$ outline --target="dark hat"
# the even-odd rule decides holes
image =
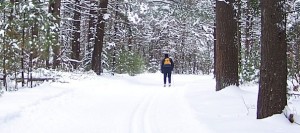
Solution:
[[[170,56],[168,54],[164,54],[166,58]]]

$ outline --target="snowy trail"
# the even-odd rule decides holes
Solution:
[[[154,100],[155,100],[155,94],[150,94],[152,95],[147,95],[143,98],[141,102],[139,102],[135,109],[133,111],[132,118],[130,120],[131,126],[129,130],[130,130],[130,133],[143,133],[152,132],[151,126],[149,122],[149,111],[152,105]]]
[[[142,74],[137,76],[131,77],[127,75],[103,76],[72,74],[64,76],[67,83],[45,83],[38,87],[22,89],[16,92],[6,92],[0,99],[0,133],[255,133],[267,133],[271,132],[282,133],[299,133],[300,126],[290,123],[282,113],[262,120],[257,120],[256,117],[257,86],[242,86],[241,88],[232,86],[218,92],[214,91],[215,83],[212,75],[174,75],[172,87],[162,87],[162,76],[159,72],[155,74]],[[294,99],[294,105],[300,108],[300,99]]]
[[[50,95],[45,94],[39,98],[28,100],[28,103],[23,103],[22,108],[13,108],[10,110],[2,113],[7,118],[0,117],[0,133],[64,133],[68,132],[77,133],[190,133],[199,132],[206,133],[210,132],[207,128],[198,121],[192,112],[184,97],[186,83],[182,82],[169,88],[160,86],[161,79],[153,80],[153,77],[143,77],[144,79],[129,76],[127,81],[121,78],[109,79],[115,81],[109,81],[101,76],[91,80],[74,81],[66,84],[53,83],[49,89],[58,91]],[[15,112],[8,118],[7,113]],[[31,94],[30,90],[24,90]],[[5,110],[1,106],[0,111]],[[36,89],[37,92],[43,91]],[[136,78],[136,80],[129,79]]]

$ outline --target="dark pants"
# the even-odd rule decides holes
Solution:
[[[166,80],[168,77],[168,83],[171,84],[171,71],[165,71],[164,74],[164,84],[166,84]]]

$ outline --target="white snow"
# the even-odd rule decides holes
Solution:
[[[229,1],[223,0],[217,0],[220,2],[226,2],[224,3],[229,4]]]
[[[129,12],[128,16],[128,20],[133,23],[136,24],[141,21],[141,20],[138,15],[138,14],[130,12]]]
[[[106,13],[103,15],[103,19],[106,20],[110,18],[110,14]]]
[[[4,37],[4,33],[5,31],[4,30],[0,30],[0,36]]]
[[[60,81],[65,82],[47,82],[35,88],[25,88],[15,92],[5,92],[0,99],[0,133],[298,133],[300,130],[300,126],[296,124],[291,124],[282,113],[262,120],[256,120],[256,104],[258,85],[240,87],[230,86],[219,92],[215,92],[215,81],[212,76],[186,75],[173,75],[173,83],[171,87],[162,88],[162,76],[159,72],[155,74],[143,74],[132,77],[125,75],[110,76],[106,75],[101,76],[80,74],[64,75]],[[294,106],[298,106],[299,100],[294,99]]]

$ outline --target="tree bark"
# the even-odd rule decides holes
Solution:
[[[37,62],[33,60],[38,57],[38,52],[37,48],[38,42],[37,44],[38,38],[38,24],[37,19],[34,19],[33,24],[31,27],[31,32],[32,34],[31,38],[32,44],[30,46],[29,63],[29,74],[31,79],[32,77],[32,71],[35,65],[37,65]],[[34,5],[37,5],[39,1],[37,0],[33,0]],[[35,9],[34,12],[35,16],[39,16],[39,14]],[[30,87],[34,87],[31,85],[33,84],[31,80],[30,85]],[[24,15],[24,22],[25,20],[25,13]]]
[[[214,67],[213,66],[214,70],[213,72],[215,79],[216,77],[216,70],[217,72],[216,64],[217,66],[216,59],[217,58],[216,55],[217,57],[216,51],[217,53],[216,48],[217,50],[216,39],[217,41],[216,36],[216,21],[215,19],[214,26],[214,30],[213,28],[214,32],[213,30],[214,42],[214,50],[213,48],[214,52],[214,65],[213,63]]]
[[[250,32],[252,27],[250,26],[252,26],[251,23],[252,19],[251,19],[253,14],[251,14],[251,5],[250,0],[247,0],[246,18],[245,34],[245,36],[245,60],[247,64],[250,55],[250,51],[251,39],[251,34]]]
[[[102,65],[101,64],[102,60],[101,57],[103,46],[104,40],[103,42],[104,36],[104,31],[105,33],[104,27],[105,29],[105,24],[104,15],[107,11],[108,0],[100,0],[99,6],[99,10],[100,12],[97,21],[96,31],[96,35],[94,49],[92,57],[92,69],[99,75],[100,75],[102,70],[100,70]]]
[[[24,76],[25,72],[25,68],[24,63],[25,59],[24,61],[25,55],[25,11],[23,14],[23,20],[22,33],[22,37],[21,52],[21,70],[22,68],[21,72],[22,82],[22,87],[26,86],[25,85],[25,79],[24,81],[25,75]]]
[[[236,0],[237,9],[237,13],[236,17],[237,15],[236,19],[237,25],[236,31],[237,29],[236,41],[238,48],[238,70],[241,71],[242,71],[242,54],[240,53],[242,53],[241,49],[242,51],[241,46],[241,35],[242,37],[241,28],[241,24],[242,8],[241,10],[242,6],[242,1],[240,0]]]
[[[87,48],[88,54],[88,58],[86,62],[89,62],[90,64],[90,68],[93,70],[92,64],[96,64],[94,63],[92,63],[90,59],[92,58],[92,55],[93,47],[95,44],[95,35],[96,31],[95,30],[96,26],[97,10],[96,10],[98,7],[98,2],[94,1],[90,1],[90,9],[89,14],[90,14],[89,18],[89,22],[88,39],[88,44]]]
[[[59,35],[60,18],[60,12],[61,0],[49,0],[49,13],[51,13],[55,18],[54,23],[58,26],[57,29],[56,34],[53,41],[53,45],[52,46],[54,55],[53,56],[53,61],[52,68],[54,69],[58,68],[58,67],[60,64],[60,58],[59,60],[60,54],[60,49],[59,38],[58,33]]]
[[[287,57],[286,53],[287,49],[286,36],[286,28],[285,15],[284,8],[285,0],[260,0],[261,4],[261,8],[262,14],[261,18],[262,26],[262,33],[261,64],[260,74],[259,91],[257,105],[257,118],[260,119],[268,117],[274,114],[280,114],[284,108],[287,104],[287,98],[286,94],[287,88]]]
[[[71,60],[74,69],[78,69],[77,68],[79,64],[80,56],[80,25],[81,13],[80,0],[76,0],[75,3],[75,7],[73,19],[74,20],[73,23],[72,41],[72,51],[71,55],[72,61]]]
[[[218,91],[228,86],[233,85],[239,85],[238,80],[238,46],[236,42],[237,29],[234,6],[235,0],[229,0],[221,1],[217,0],[216,3],[216,61],[215,59],[216,67],[216,90]]]

